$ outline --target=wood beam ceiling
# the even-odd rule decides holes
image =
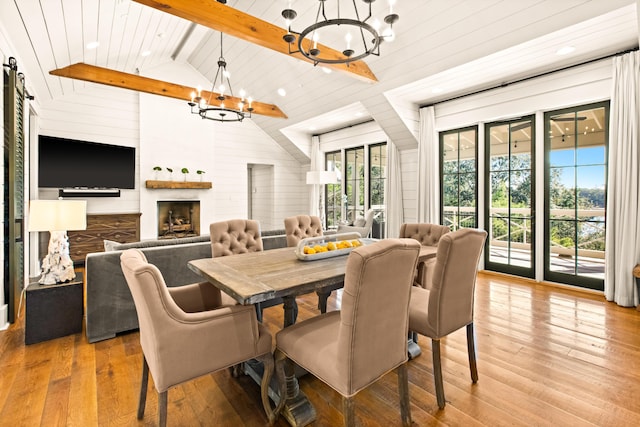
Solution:
[[[127,89],[184,100],[191,101],[191,94],[194,89],[190,87],[122,72],[83,63],[77,63],[72,65],[50,71],[50,74],[58,76],[65,77]],[[287,118],[286,114],[275,105],[253,101],[252,105],[254,109],[252,113],[277,118]],[[201,95],[203,99],[215,99],[219,93],[202,90]],[[237,105],[242,99],[225,95],[227,102],[231,105]]]
[[[230,35],[266,48],[309,62],[311,61],[300,53],[290,54],[288,44],[283,40],[283,36],[287,33],[286,29],[277,26],[213,0],[133,0],[133,1]],[[326,67],[346,72],[361,79],[371,82],[378,80],[364,61],[360,60],[345,64],[322,64]],[[341,53],[329,47],[318,44],[319,48],[330,58],[337,59],[342,57]]]

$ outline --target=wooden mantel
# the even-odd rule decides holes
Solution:
[[[212,182],[202,181],[173,181],[151,180],[147,180],[145,184],[146,188],[153,189],[208,189],[212,188]]]

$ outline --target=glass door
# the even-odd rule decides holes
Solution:
[[[489,234],[487,240],[485,254],[485,269],[533,278],[535,261],[534,240],[535,233],[534,196],[534,115],[508,121],[485,124],[485,147],[486,151],[485,162],[486,177],[485,182],[486,229]]]
[[[545,169],[545,209],[546,213],[545,230],[545,280],[571,284],[604,291],[605,218],[607,171],[606,166],[608,135],[608,103],[600,103],[545,113],[545,149],[547,162]]]

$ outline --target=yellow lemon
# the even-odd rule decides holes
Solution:
[[[335,243],[336,242],[330,242],[327,244],[327,248],[329,251],[336,250],[337,248],[337,247]]]
[[[312,249],[308,246],[304,246],[303,248],[303,252],[304,254],[308,254],[310,249]]]
[[[344,245],[347,249],[348,248],[352,247],[352,243],[348,241],[344,241]]]
[[[361,242],[357,240],[352,240],[351,243],[353,247],[357,247],[361,245]]]
[[[317,253],[322,251],[322,246],[319,245],[315,245],[313,248],[315,251]]]
[[[307,251],[304,253],[311,255],[316,253],[315,249],[310,247],[309,248],[305,250]]]

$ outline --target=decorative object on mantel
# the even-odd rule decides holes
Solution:
[[[76,277],[69,251],[69,245],[66,231],[71,230],[85,230],[87,226],[86,215],[86,200],[64,200],[30,200],[29,221],[28,231],[50,231],[50,240],[48,246],[48,253],[42,262],[42,272],[39,283],[47,285],[67,282],[72,280]]]
[[[199,114],[201,118],[206,119],[223,122],[240,122],[245,118],[251,118],[251,114],[253,110],[251,97],[246,98],[247,107],[245,101],[246,92],[242,88],[240,91],[240,100],[234,96],[230,80],[230,74],[227,70],[227,63],[223,55],[223,35],[221,31],[220,36],[220,49],[221,53],[217,63],[218,69],[212,83],[212,87],[209,98],[205,100],[202,96],[202,90],[199,86],[196,92],[192,92],[191,96],[191,100],[188,104],[191,108],[191,114]],[[218,105],[212,105],[212,102],[220,101]],[[231,107],[231,105],[237,102],[237,108]],[[230,96],[224,95],[227,88]],[[216,88],[216,86],[219,78],[219,84]],[[217,89],[219,93],[213,91]]]
[[[162,171],[162,168],[160,166],[157,166],[153,167],[154,174],[154,178],[157,180],[159,178],[158,174],[159,176],[160,171]]]
[[[380,51],[380,42],[385,41],[389,42],[394,40],[393,24],[398,21],[399,16],[392,11],[395,0],[388,0],[389,12],[384,18],[384,22],[389,26],[379,35],[379,21],[372,18],[372,4],[375,0],[361,0],[365,5],[361,12],[356,4],[356,0],[352,0],[353,10],[351,14],[347,13],[341,15],[340,0],[335,0],[337,13],[335,18],[328,19],[325,4],[330,2],[326,0],[320,0],[315,22],[299,33],[291,30],[291,23],[297,16],[297,12],[291,8],[291,0],[289,0],[289,7],[281,13],[286,22],[287,34],[283,36],[283,40],[288,44],[290,54],[299,53],[312,61],[315,66],[319,63],[332,64],[345,64],[362,59],[371,54],[379,57]],[[321,30],[325,39],[332,40],[340,38],[345,39],[345,48],[342,52],[343,57],[336,52],[326,48],[326,52],[321,49],[318,43]],[[298,50],[292,50],[290,46],[297,41]],[[363,13],[368,9],[368,14]],[[364,20],[359,18],[365,16]]]
[[[172,180],[173,176],[173,169],[169,167],[166,167],[166,169],[169,173],[169,180]]]
[[[146,188],[151,189],[208,189],[212,188],[212,182],[204,181],[174,181],[152,180],[147,180],[145,183]]]
[[[187,178],[187,176],[189,172],[188,168],[184,167],[181,170],[181,171],[183,174],[184,179],[182,180],[186,182]]]
[[[196,172],[200,177],[200,181],[202,181],[203,177],[202,175],[206,172],[202,170],[197,170]]]

